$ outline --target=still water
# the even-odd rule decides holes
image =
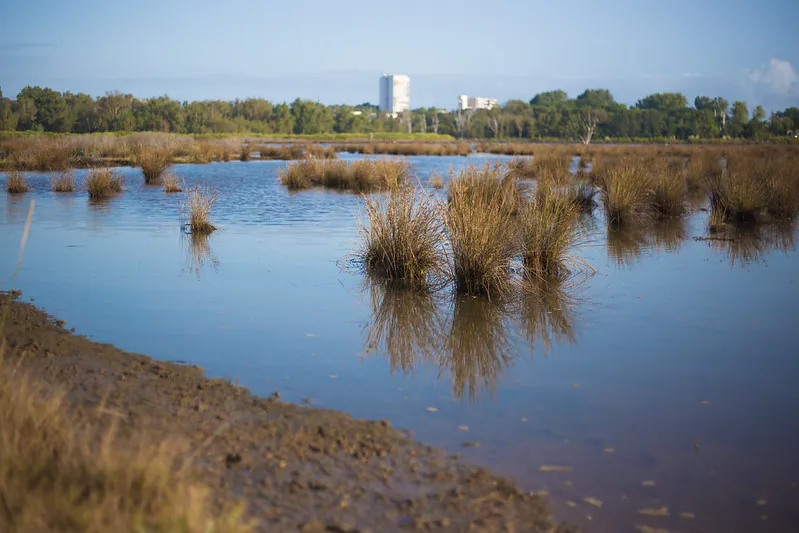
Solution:
[[[179,228],[180,197],[143,184],[137,170],[123,168],[127,189],[120,197],[90,204],[84,194],[51,194],[45,174],[29,174],[32,193],[0,197],[0,286],[8,287],[31,197],[37,199],[33,223],[17,285],[25,296],[87,337],[165,360],[187,361],[204,367],[209,375],[231,377],[262,396],[279,390],[285,400],[348,411],[357,417],[386,419],[418,437],[515,479],[524,489],[548,491],[558,518],[597,532],[635,531],[641,525],[683,532],[799,531],[799,260],[790,229],[757,236],[746,233],[734,241],[694,241],[705,234],[706,213],[698,211],[685,222],[608,234],[599,212],[585,222],[591,233],[580,253],[598,272],[582,285],[533,297],[489,303],[444,292],[431,297],[400,295],[345,269],[343,259],[356,246],[361,199],[353,194],[316,190],[289,194],[276,180],[281,161],[176,166],[189,183],[212,184],[220,193],[213,220],[222,228],[207,239],[190,239]],[[484,161],[483,157],[410,157],[419,178]]]

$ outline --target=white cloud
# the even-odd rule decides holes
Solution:
[[[777,95],[788,96],[799,94],[799,76],[790,61],[772,58],[767,65],[757,69],[752,69],[748,71],[748,77],[751,83],[763,90]]]

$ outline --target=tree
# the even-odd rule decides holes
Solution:
[[[564,104],[567,100],[567,95],[565,91],[559,90],[555,90],[553,91],[543,92],[536,95],[530,102],[530,104],[536,106],[553,107],[559,104]]]
[[[596,109],[608,110],[613,108],[617,105],[610,91],[603,89],[588,89],[575,98],[575,104],[579,107],[586,107]]]
[[[578,117],[580,128],[579,138],[584,145],[589,145],[596,129],[600,121],[607,120],[607,114],[600,110],[588,109],[584,109],[579,112]]]
[[[454,120],[455,124],[455,130],[459,137],[463,138],[468,130],[472,120],[473,114],[472,110],[459,110],[455,112]]]
[[[652,109],[662,111],[666,111],[684,108],[687,106],[687,99],[682,93],[657,93],[656,94],[650,95],[638,101],[635,107],[643,110]]]

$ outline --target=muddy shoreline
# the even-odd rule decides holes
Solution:
[[[565,532],[573,530],[555,524],[544,497],[519,491],[514,483],[432,447],[416,442],[386,422],[357,420],[341,412],[281,402],[277,394],[268,398],[255,397],[246,389],[221,379],[207,379],[200,368],[160,362],[70,333],[58,321],[32,305],[0,295],[1,307],[10,306],[5,327],[7,361],[32,376],[66,391],[70,407],[91,413],[97,406],[115,413],[125,431],[145,430],[156,436],[189,439],[195,475],[212,489],[212,501],[221,506],[240,499],[246,503],[246,516],[256,523],[255,531],[330,531],[334,532],[453,531]]]

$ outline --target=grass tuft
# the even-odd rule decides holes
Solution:
[[[83,181],[83,187],[87,192],[90,199],[100,199],[108,197],[114,194],[119,193],[123,190],[123,184],[122,177],[116,170],[109,168],[95,168],[87,171]]]
[[[74,172],[68,171],[54,175],[50,177],[50,184],[52,192],[63,193],[74,192],[76,189],[76,182]]]
[[[171,165],[173,156],[172,151],[165,147],[160,147],[156,148],[150,147],[141,147],[137,156],[137,164],[141,168],[146,184],[154,184],[159,182],[164,171]]]
[[[6,190],[9,194],[15,194],[24,193],[29,191],[29,187],[27,179],[24,173],[20,171],[15,171],[14,170],[6,172],[6,182],[5,186]]]
[[[607,217],[609,223],[616,225],[638,221],[647,216],[650,197],[650,182],[648,174],[640,162],[622,161],[603,168],[601,176],[601,192]]]
[[[398,282],[419,288],[440,284],[446,275],[446,260],[444,252],[445,239],[443,228],[441,208],[427,191],[420,187],[404,186],[393,191],[386,197],[364,197],[366,221],[361,228],[361,247],[356,253],[357,260],[369,274],[393,282]]]
[[[166,171],[163,176],[163,180],[164,190],[165,193],[179,193],[184,191],[177,176],[173,173],[169,171]]]
[[[208,235],[217,229],[211,222],[210,216],[214,204],[218,198],[217,193],[210,187],[206,186],[194,185],[188,189],[187,198],[187,202],[184,207],[184,211],[186,215],[187,221],[184,226],[185,230],[192,234]]]
[[[520,203],[516,179],[511,177],[507,168],[496,165],[486,165],[482,167],[468,167],[450,182],[449,203],[446,213],[446,226],[452,250],[455,287],[458,292],[473,295],[499,295],[509,288],[512,262],[519,249],[517,223],[514,215]]]
[[[290,190],[301,190],[319,186],[330,188],[350,190],[358,192],[369,192],[379,190],[394,190],[407,181],[410,171],[410,166],[406,161],[398,160],[379,160],[365,159],[348,162],[337,160],[311,158],[290,163],[281,169],[280,176],[281,183]]]
[[[561,280],[569,278],[582,263],[571,254],[581,239],[579,208],[564,194],[548,182],[540,182],[535,194],[520,211],[520,221],[522,240],[522,256],[526,274],[532,278],[542,280]]]

